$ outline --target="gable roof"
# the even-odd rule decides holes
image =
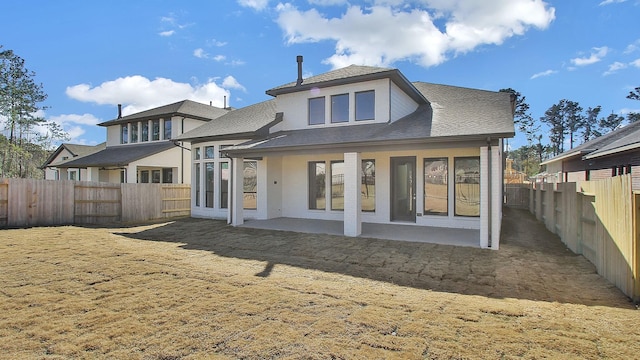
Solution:
[[[555,162],[568,159],[579,156],[584,156],[585,159],[592,158],[605,155],[610,154],[612,150],[622,148],[640,141],[640,139],[635,138],[640,135],[636,134],[640,129],[640,122],[632,123],[601,136],[586,142],[576,147],[547,160],[543,161],[540,165],[546,165]]]
[[[419,104],[423,104],[428,102],[422,95],[404,76],[398,69],[355,65],[351,65],[344,68],[338,69],[304,79],[301,85],[297,86],[297,82],[291,82],[271,89],[266,91],[267,95],[275,96],[283,94],[309,90],[313,88],[319,88],[343,85],[359,82],[389,78],[399,87]]]
[[[305,148],[334,148],[340,146],[357,146],[370,147],[374,145],[403,144],[416,143],[423,144],[450,141],[486,141],[488,137],[494,139],[514,136],[515,132],[513,121],[511,97],[509,93],[480,90],[443,85],[418,82],[413,84],[430,103],[421,105],[412,113],[394,122],[324,127],[276,132],[265,138],[251,141],[226,149],[229,153],[254,154],[267,151],[295,150]]]
[[[640,122],[635,122],[624,127],[621,129],[628,128],[626,132],[613,141],[612,141],[598,149],[584,156],[585,159],[590,159],[598,157],[610,155],[621,152],[640,148]]]
[[[276,116],[276,100],[272,99],[266,101],[235,110],[231,111],[224,115],[176,137],[174,140],[204,141],[205,139],[224,138],[240,138],[253,137],[268,132],[268,128],[282,120],[282,116]]]
[[[106,141],[97,145],[85,145],[79,144],[63,143],[52,153],[51,153],[47,159],[41,167],[43,169],[48,166],[54,165],[55,166],[72,160],[75,158],[84,156],[100,151],[106,147]],[[59,155],[63,150],[67,150],[72,156],[70,159],[53,162]]]
[[[80,158],[75,158],[60,165],[57,167],[70,168],[103,167],[120,167],[128,165],[129,163],[176,147],[174,143],[170,141],[160,141],[147,143],[110,146],[100,151]]]
[[[156,118],[162,117],[183,116],[194,119],[208,121],[219,117],[230,111],[229,109],[224,109],[209,105],[204,104],[189,100],[184,100],[172,104],[166,105],[140,112],[132,114],[97,124],[101,126],[108,126],[128,122],[134,120]]]

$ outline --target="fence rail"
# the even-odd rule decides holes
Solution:
[[[640,251],[638,244],[640,237],[638,226],[640,218],[640,194],[631,191],[631,174],[595,181],[586,181],[575,183],[554,183],[535,184],[530,188],[529,209],[550,231],[560,236],[561,239],[573,253],[581,254],[594,264],[599,274],[609,280],[628,296],[636,301],[640,300]]]
[[[98,224],[118,222],[133,222],[172,217],[190,215],[190,186],[182,184],[120,184],[79,181],[60,181],[25,179],[0,179],[0,227],[22,227],[79,224]]]

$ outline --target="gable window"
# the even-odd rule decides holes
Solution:
[[[355,94],[355,121],[368,120],[373,120],[375,117],[375,93],[372,89],[371,91],[357,92]]]
[[[308,107],[309,105],[309,125],[316,125],[325,123],[325,97],[319,97],[317,98],[312,98],[308,100],[309,102]]]
[[[172,135],[172,123],[171,119],[165,119],[164,122],[164,134],[163,138],[164,140],[168,140],[171,139]]]
[[[325,180],[326,166],[325,162],[309,162],[308,169],[308,185],[309,209],[320,210],[324,210],[326,205],[325,194]]]
[[[448,173],[448,158],[434,158],[432,159],[424,159],[424,215],[448,215],[448,183],[447,179]]]
[[[144,121],[142,122],[141,137],[141,141],[143,142],[147,142],[149,139],[149,125],[148,121]]]
[[[131,143],[137,143],[138,141],[138,133],[139,127],[137,122],[133,122],[135,123],[131,123]]]
[[[152,140],[155,141],[160,140],[160,120],[158,119],[154,120],[152,120]]]
[[[331,122],[334,123],[349,122],[349,94],[342,94],[338,95],[331,95]]]
[[[454,158],[455,184],[455,215],[460,216],[478,217],[480,214],[480,161],[479,157]]]
[[[244,161],[244,172],[243,195],[243,209],[257,209],[257,161]]]
[[[331,161],[331,210],[344,210],[344,161]]]
[[[362,183],[361,196],[361,210],[364,212],[375,212],[375,160],[362,160],[362,165],[361,179]]]
[[[121,130],[120,132],[121,136],[120,143],[123,144],[127,144],[128,142],[128,124],[121,124]]]

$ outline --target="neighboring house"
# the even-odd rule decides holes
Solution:
[[[513,109],[515,102],[510,94],[419,82],[411,82],[397,69],[362,66],[351,66],[304,79],[299,58],[298,80],[266,91],[275,99],[233,111],[176,139],[192,142],[192,216],[225,218],[234,225],[241,225],[245,219],[299,218],[344,221],[344,235],[360,236],[362,223],[397,224],[479,229],[479,246],[498,249],[502,211],[502,144],[504,138],[514,136]]]
[[[87,173],[81,180],[123,183],[191,183],[191,166],[189,145],[172,140],[182,134],[198,127],[229,112],[229,110],[187,100],[121,117],[121,109],[119,105],[117,118],[97,125],[106,127],[107,133],[106,147],[98,152],[60,164],[57,168],[81,168]]]
[[[635,122],[584,143],[579,146],[541,163],[541,165],[546,165],[546,173],[555,175],[556,182],[572,182],[608,178],[613,176],[632,173],[632,188],[636,190],[640,189],[640,122]]]
[[[81,157],[89,155],[104,149],[107,143],[103,143],[96,145],[86,145],[63,143],[48,157],[46,161],[41,167],[44,171],[44,176],[45,180],[83,180],[87,177],[86,169],[76,168],[66,168],[68,167],[59,168],[58,166],[62,164]]]

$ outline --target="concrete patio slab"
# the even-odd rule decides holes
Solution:
[[[362,233],[360,237],[404,241],[473,247],[480,248],[480,230],[468,229],[457,229],[419,226],[411,224],[386,224],[362,223]],[[281,217],[267,220],[248,220],[240,227],[309,233],[336,235],[343,236],[343,221],[338,221]]]

